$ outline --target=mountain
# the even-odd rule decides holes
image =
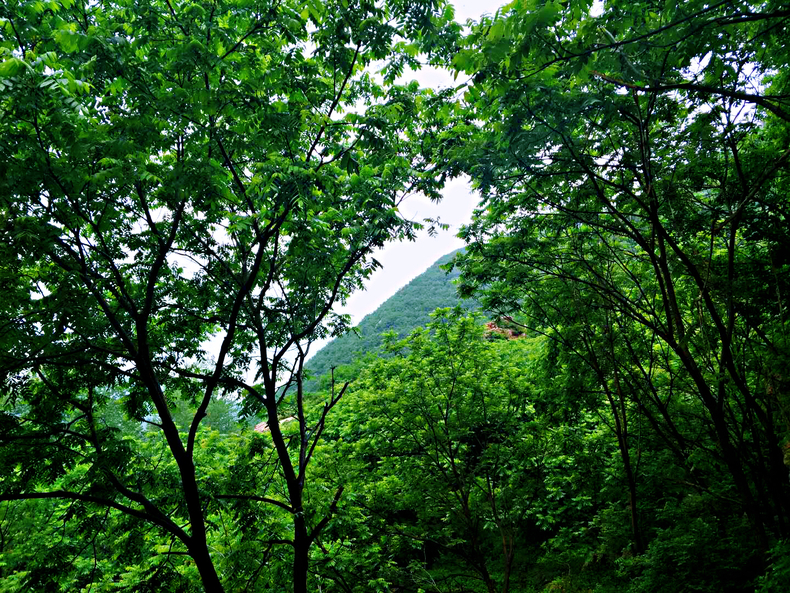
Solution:
[[[471,310],[478,307],[477,302],[459,299],[453,282],[460,274],[455,270],[448,274],[439,267],[448,263],[460,249],[440,258],[423,273],[401,288],[375,311],[364,318],[357,327],[358,334],[351,332],[333,340],[314,355],[306,364],[306,369],[313,378],[305,384],[306,390],[310,391],[317,387],[317,379],[329,372],[331,368],[352,363],[360,355],[374,351],[381,345],[381,333],[393,330],[401,337],[408,335],[414,328],[425,325],[429,320],[429,314],[439,307],[452,307],[459,304]]]

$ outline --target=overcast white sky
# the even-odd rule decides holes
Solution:
[[[462,225],[469,221],[477,200],[466,181],[458,178],[447,184],[443,192],[444,199],[437,205],[421,196],[411,196],[398,208],[405,217],[419,221],[425,218],[440,218],[442,222],[451,225],[448,231],[439,231],[437,236],[431,238],[424,230],[414,242],[391,243],[375,254],[375,258],[382,263],[383,268],[376,271],[366,284],[366,289],[353,295],[339,311],[351,314],[353,324],[358,324],[363,317],[374,311],[400,288],[424,271],[440,257],[463,246],[463,242],[455,236]],[[506,3],[501,0],[487,2],[479,0],[453,1],[457,22],[464,24],[468,19],[477,20],[484,14],[493,14],[498,7]],[[417,80],[424,87],[443,88],[457,84],[449,72],[430,68],[406,74],[401,81]],[[314,354],[322,344],[317,344],[311,349]]]

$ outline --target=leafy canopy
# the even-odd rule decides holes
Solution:
[[[1,499],[62,497],[118,510],[161,528],[196,564],[207,591],[223,589],[206,543],[213,526],[206,523],[207,473],[195,456],[198,432],[211,402],[224,394],[241,400],[243,413],[267,416],[287,490],[281,505],[293,514],[294,588],[305,590],[308,535],[301,497],[310,450],[321,431],[310,431],[300,413],[301,438],[294,456],[278,427],[279,404],[301,398],[301,364],[314,338],[343,333],[348,319],[332,312],[378,265],[370,254],[388,240],[413,237],[414,225],[398,214],[399,200],[418,190],[437,200],[443,176],[435,174],[425,130],[441,123],[440,99],[414,85],[387,84],[368,70],[375,60],[383,66],[383,79],[390,83],[427,48],[430,60],[441,60],[458,29],[441,2],[306,1],[232,0],[181,2],[150,0],[33,2],[14,0],[0,8],[0,153],[5,171],[0,184],[0,313],[0,377],[3,386]],[[127,418],[154,427],[177,471],[173,483],[139,480],[138,467],[154,461],[139,442],[124,439],[106,419],[108,405],[120,400]],[[175,422],[172,411],[186,404],[192,416],[185,429]],[[78,464],[86,466],[77,481],[59,481]]]

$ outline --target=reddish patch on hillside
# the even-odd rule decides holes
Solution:
[[[501,335],[507,339],[516,339],[524,336],[524,333],[518,329],[512,327],[513,323],[511,318],[506,316],[493,321],[491,321],[485,324],[486,329],[485,332],[486,337],[491,337],[495,334]]]

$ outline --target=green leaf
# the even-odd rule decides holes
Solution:
[[[81,35],[64,28],[62,29],[58,29],[54,34],[54,38],[60,48],[67,53],[73,53],[79,49],[79,43]]]
[[[0,62],[0,76],[7,78],[15,76],[26,67],[30,67],[22,60],[16,57],[12,57]]]

